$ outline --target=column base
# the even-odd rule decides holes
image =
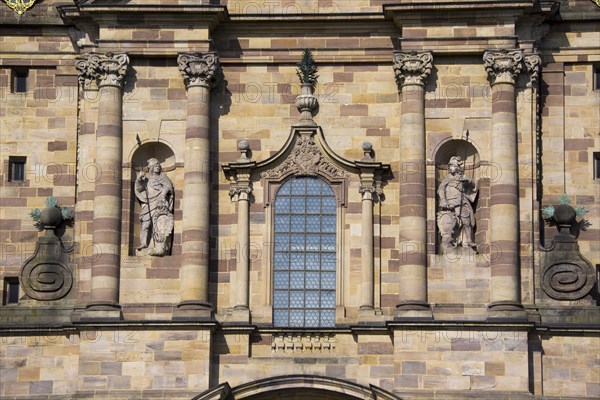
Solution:
[[[84,310],[82,310],[79,317],[79,321],[119,321],[124,319],[122,314],[121,307],[118,303],[102,301],[89,303]]]
[[[433,320],[433,313],[431,308],[429,304],[425,302],[417,301],[405,301],[397,304],[394,320]]]
[[[207,320],[211,320],[213,316],[212,309],[212,305],[209,303],[198,301],[183,301],[177,305],[173,312],[172,320],[177,321]]]
[[[527,320],[527,316],[526,312],[524,308],[520,303],[513,301],[499,301],[488,304],[488,315],[487,320],[489,321],[493,320],[498,321]]]
[[[375,308],[371,306],[361,306],[358,311],[358,322],[370,322],[383,321],[383,312],[381,308]]]

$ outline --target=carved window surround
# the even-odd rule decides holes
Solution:
[[[343,312],[346,295],[344,285],[345,278],[344,219],[344,210],[348,201],[348,186],[352,176],[356,177],[362,188],[361,194],[374,192],[381,193],[381,188],[390,171],[390,165],[375,161],[371,156],[372,150],[370,144],[363,146],[365,158],[355,161],[347,160],[335,153],[328,145],[320,127],[316,126],[298,125],[292,127],[289,137],[281,149],[271,157],[262,161],[253,161],[248,157],[249,149],[247,141],[241,141],[239,145],[241,156],[236,162],[223,164],[222,167],[226,177],[230,183],[232,198],[237,201],[240,193],[252,193],[252,182],[260,181],[264,189],[265,224],[267,229],[265,242],[273,242],[273,213],[272,204],[279,187],[289,178],[295,176],[306,176],[319,177],[328,183],[335,193],[337,206],[337,239],[338,258],[336,286],[336,303],[339,311]],[[263,297],[265,306],[272,307],[272,253],[265,260],[266,289]],[[248,225],[237,229],[249,229]]]

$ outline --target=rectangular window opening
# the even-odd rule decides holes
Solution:
[[[4,293],[3,300],[3,305],[17,304],[19,300],[19,278],[15,277],[5,277],[4,280],[4,285],[3,289]]]
[[[26,93],[28,88],[27,89],[27,84],[29,73],[29,69],[25,68],[14,68],[12,71],[12,93]]]
[[[593,179],[596,180],[600,180],[600,152],[594,152],[593,155]]]
[[[8,174],[8,182],[25,182],[25,172],[26,156],[9,156]]]

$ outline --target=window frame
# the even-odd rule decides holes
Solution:
[[[274,266],[281,264],[280,259],[287,259],[287,268],[272,268],[273,289],[271,293],[273,326],[280,328],[334,328],[337,304],[338,278],[338,257],[339,249],[338,242],[339,228],[337,223],[338,215],[337,199],[333,188],[323,178],[298,175],[289,177],[279,186],[273,203],[273,244],[272,257]],[[300,252],[293,251],[291,241],[294,235],[302,236],[305,241],[310,237],[318,236],[320,242],[328,236],[335,235],[333,251],[326,249],[321,245],[309,251],[306,247]],[[301,212],[293,209],[292,204],[296,198],[304,199],[302,203],[306,206],[309,198],[319,198],[321,203],[320,211],[312,213],[306,209]],[[318,230],[305,228],[301,231],[295,231],[292,222],[297,216],[303,216],[302,220],[307,222],[307,217],[319,217],[319,226]],[[318,294],[318,306],[308,308],[306,295],[310,292]],[[287,307],[276,307],[275,297],[279,293],[287,293]],[[276,324],[275,314],[279,310],[287,311],[286,324]],[[302,301],[304,307],[293,307],[292,300],[294,293],[303,292]],[[316,255],[319,260],[319,269],[309,268],[307,255]],[[294,324],[292,314],[294,310],[302,310],[303,318],[303,323],[299,325]],[[278,198],[289,198],[289,204],[287,208],[278,212],[276,207]],[[278,215],[289,221],[288,230],[281,230],[276,227]],[[277,288],[276,281],[277,272],[287,276],[287,286]],[[276,235],[288,236],[288,248],[280,248],[277,244]],[[325,293],[333,293],[333,304],[323,307],[321,301]],[[332,230],[323,229],[323,220],[326,216],[335,218]],[[323,257],[330,258],[333,254],[335,262],[332,269],[323,268]],[[311,310],[316,312],[318,316],[316,324],[309,324],[306,316]],[[302,268],[294,268],[293,256],[303,254]],[[332,272],[334,273],[333,288],[323,287],[324,281]],[[307,279],[309,274],[318,277],[316,287],[307,287]],[[316,180],[319,184],[319,194],[310,191],[309,180]],[[302,276],[303,281],[301,287],[294,286],[293,274]],[[323,323],[328,311],[333,313],[333,324]],[[323,199],[333,199],[333,204],[326,207],[332,212],[323,209]],[[305,186],[298,191],[295,182],[303,181]],[[289,193],[280,193],[285,185],[289,185]],[[325,193],[324,186],[326,186],[328,193]],[[275,257],[280,257],[276,264]]]
[[[11,69],[11,92],[16,94],[17,93],[27,93],[29,89],[29,68],[25,67],[16,67]]]
[[[19,303],[20,293],[20,283],[18,277],[5,277],[3,281],[3,292],[2,305],[5,306],[17,305]],[[16,286],[16,301],[11,301],[11,294],[14,294],[14,289]]]
[[[14,183],[21,183],[26,181],[26,164],[27,156],[9,156],[8,165],[8,172],[7,181]],[[22,172],[22,179],[15,179],[15,166],[19,166],[18,170]]]
[[[299,174],[292,171],[276,178],[263,178],[264,198],[264,204],[266,216],[265,222],[266,226],[268,256],[264,258],[264,269],[268,278],[266,281],[264,297],[265,304],[271,309],[270,315],[271,323],[273,324],[274,271],[274,222],[275,218],[274,201],[279,188],[291,177],[312,176],[319,178],[333,190],[336,200],[336,288],[335,292],[336,306],[336,323],[344,315],[346,292],[346,288],[349,284],[346,271],[348,268],[346,264],[347,256],[343,238],[345,222],[345,213],[347,205],[348,175],[327,175],[321,173],[311,174]],[[323,327],[315,329],[331,329],[331,327]],[[288,327],[279,327],[283,329],[293,329]]]

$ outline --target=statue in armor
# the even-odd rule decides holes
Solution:
[[[476,245],[474,241],[474,230],[476,222],[473,206],[478,191],[476,183],[469,177],[464,175],[463,168],[464,163],[459,156],[452,156],[448,164],[448,173],[439,186],[437,193],[439,198],[439,210],[437,214],[437,223],[441,236],[442,240],[441,244],[443,253],[449,252],[452,248],[463,247],[468,247],[476,250]]]
[[[156,158],[151,158],[147,161],[148,167],[148,172],[147,174],[142,170],[138,175],[135,182],[135,194],[141,204],[140,220],[141,224],[140,239],[140,245],[137,249],[142,250],[150,247],[151,241],[153,242],[153,247],[149,249],[148,254],[152,255],[161,256],[169,253],[171,247],[172,235],[174,224],[174,217],[173,213],[174,203],[174,189],[172,183],[165,173],[162,172],[162,167]]]

